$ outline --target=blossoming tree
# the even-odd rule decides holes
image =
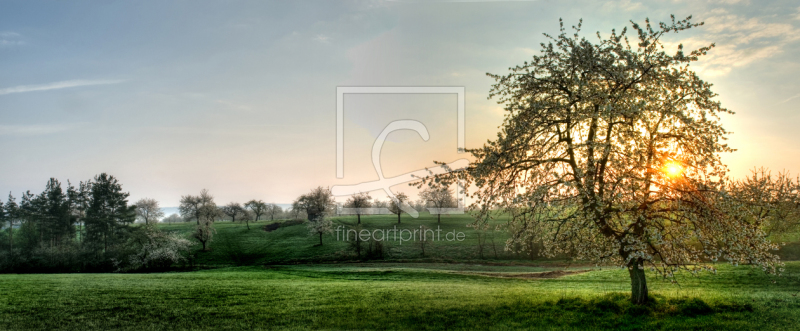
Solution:
[[[542,53],[505,75],[489,75],[497,80],[489,95],[505,105],[506,116],[497,139],[470,151],[477,159],[466,170],[450,174],[469,181],[476,190],[472,195],[479,225],[494,216],[492,210],[501,209],[512,216],[515,232],[507,245],[514,248],[515,240],[536,240],[542,243],[541,255],[567,254],[575,259],[627,267],[631,281],[633,303],[644,304],[648,299],[645,268],[671,277],[676,270],[715,270],[705,262],[718,260],[756,265],[775,273],[781,262],[770,251],[776,249],[758,226],[743,215],[745,208],[726,193],[726,167],[720,160],[721,153],[733,151],[724,142],[728,133],[721,124],[719,114],[731,113],[715,100],[711,86],[688,67],[715,45],[687,52],[680,45],[674,53],[668,53],[662,43],[662,36],[701,26],[688,19],[677,21],[673,17],[671,23],[660,23],[657,29],[648,20],[644,26],[631,22],[637,40],[632,46],[624,29],[594,42],[579,36],[580,24],[569,35],[561,22],[561,33],[542,46]]]

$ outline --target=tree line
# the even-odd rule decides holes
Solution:
[[[5,203],[0,202],[0,219],[7,228],[0,240],[0,270],[60,271],[111,270],[120,263],[133,246],[129,244],[131,239],[137,235],[135,228],[131,226],[137,216],[137,206],[128,203],[129,193],[123,191],[121,183],[113,176],[102,173],[90,180],[82,181],[76,186],[68,181],[66,187],[57,179],[51,178],[41,193],[35,194],[27,191],[22,194],[19,200],[11,193]]]

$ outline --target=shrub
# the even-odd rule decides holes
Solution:
[[[132,249],[128,255],[118,259],[114,259],[114,264],[118,271],[164,270],[175,264],[188,261],[188,255],[192,244],[189,240],[182,238],[175,234],[170,234],[159,231],[158,229],[147,227],[138,234],[133,237],[127,246]]]

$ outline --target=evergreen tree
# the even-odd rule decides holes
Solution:
[[[8,222],[9,226],[9,250],[13,250],[13,245],[14,241],[13,239],[14,229],[14,225],[18,222],[19,216],[19,206],[17,205],[15,197],[10,193],[9,194],[8,199],[4,207],[3,217],[5,222]]]
[[[39,220],[39,230],[42,235],[40,245],[46,245],[52,247],[60,246],[65,243],[69,243],[75,236],[74,219],[70,214],[69,202],[65,193],[62,189],[59,181],[52,177],[48,182],[44,191],[40,195],[35,198],[35,205],[38,209],[37,213]]]
[[[86,213],[85,224],[86,237],[84,243],[96,252],[107,252],[124,241],[126,235],[135,219],[135,206],[129,206],[127,200],[129,193],[122,191],[122,186],[115,177],[102,173],[94,178],[90,191],[90,202]]]
[[[74,219],[74,223],[77,227],[78,240],[82,243],[84,238],[83,229],[84,220],[89,206],[91,190],[91,181],[82,182],[82,180],[77,188],[68,183],[67,193],[69,204],[70,213]]]

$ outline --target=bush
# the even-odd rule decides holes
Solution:
[[[126,247],[130,250],[128,254],[124,254],[118,259],[114,259],[114,265],[118,271],[129,271],[162,270],[167,269],[175,264],[188,262],[188,257],[192,244],[188,239],[182,238],[175,234],[165,233],[155,228],[145,227],[141,232],[133,236]]]

